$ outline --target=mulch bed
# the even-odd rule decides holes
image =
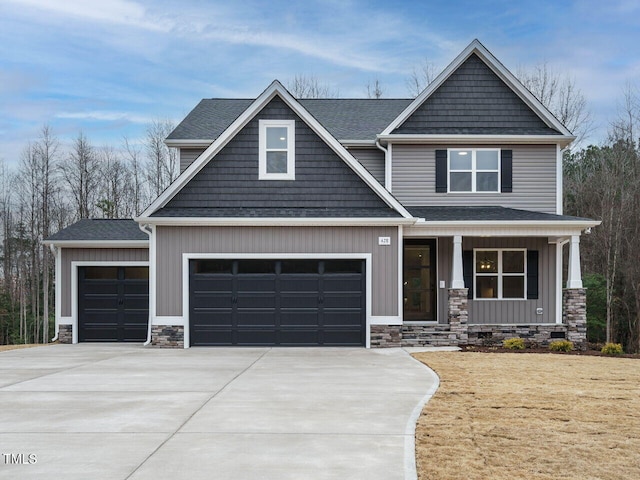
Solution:
[[[601,353],[599,349],[590,348],[584,351],[575,350],[570,352],[558,352],[552,351],[547,348],[526,348],[523,350],[514,350],[505,348],[498,346],[476,346],[469,345],[460,347],[462,352],[498,353],[526,353],[547,354],[570,355],[591,356],[595,356],[619,358],[631,358],[640,359],[640,354],[605,355]]]

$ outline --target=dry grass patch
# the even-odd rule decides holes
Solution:
[[[417,466],[420,480],[455,479],[595,479],[640,478],[640,361],[636,359],[559,355],[432,352],[413,355],[440,375],[440,388],[424,409],[417,425],[416,438]]]
[[[17,344],[15,345],[0,345],[0,352],[5,351],[18,349],[29,348],[43,346],[46,344]]]

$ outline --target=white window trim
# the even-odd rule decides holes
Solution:
[[[483,301],[518,301],[527,300],[527,248],[478,248],[473,250],[473,286],[474,300]],[[524,269],[523,273],[502,273],[502,260],[504,251],[505,252],[519,251],[523,252],[524,260]],[[478,273],[476,270],[476,262],[477,252],[494,251],[498,252],[498,271],[489,273]],[[486,276],[498,276],[497,284],[498,290],[498,294],[497,298],[482,298],[477,296],[478,292],[476,278]],[[519,298],[503,298],[503,292],[502,281],[503,277],[520,277],[524,277],[523,288],[523,297]]]
[[[491,194],[500,193],[501,189],[501,149],[497,148],[457,148],[453,149],[447,149],[447,189],[448,193],[465,194],[473,193],[486,194]],[[451,190],[451,152],[460,152],[463,151],[471,151],[472,160],[471,169],[465,170],[458,170],[452,171],[463,173],[470,172],[472,176],[471,187],[471,191],[455,191]],[[476,151],[493,151],[498,153],[498,166],[497,170],[478,170],[476,164]],[[486,172],[490,173],[497,172],[497,190],[493,191],[477,191],[476,186],[476,178],[478,172],[484,173]]]
[[[295,180],[295,120],[259,120],[259,180]],[[267,173],[267,163],[266,132],[268,127],[283,127],[287,128],[287,173]]]

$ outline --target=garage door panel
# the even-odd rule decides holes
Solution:
[[[78,339],[82,342],[115,342],[132,341],[141,342],[147,339],[148,323],[148,267],[79,267],[78,300]],[[147,279],[143,278],[146,271]]]
[[[213,326],[224,326],[231,327],[233,324],[233,318],[232,311],[204,310],[206,311],[197,311],[193,313],[192,323],[193,327],[200,329],[205,328],[210,325]]]
[[[281,327],[303,326],[306,327],[316,327],[319,323],[319,318],[317,309],[309,310],[292,309],[292,310],[281,311],[280,316],[280,323]]]
[[[190,264],[190,292],[189,296],[190,336],[192,345],[244,345],[248,346],[285,345],[363,345],[365,340],[364,262],[360,260],[295,260],[232,260],[226,267],[225,273],[217,275],[209,270],[206,275],[198,273],[199,260],[192,260]],[[214,329],[221,321],[203,313],[219,306],[228,307],[225,318],[227,329]],[[328,327],[332,330],[327,342],[324,331]]]

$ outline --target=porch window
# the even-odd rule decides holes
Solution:
[[[450,192],[499,192],[500,181],[499,177],[500,173],[500,150],[496,149],[448,149],[448,168],[449,176],[448,183]]]
[[[526,267],[527,257],[525,249],[474,249],[474,287],[475,299],[526,299]]]
[[[295,121],[291,120],[259,120],[259,179],[264,180],[295,180]]]

